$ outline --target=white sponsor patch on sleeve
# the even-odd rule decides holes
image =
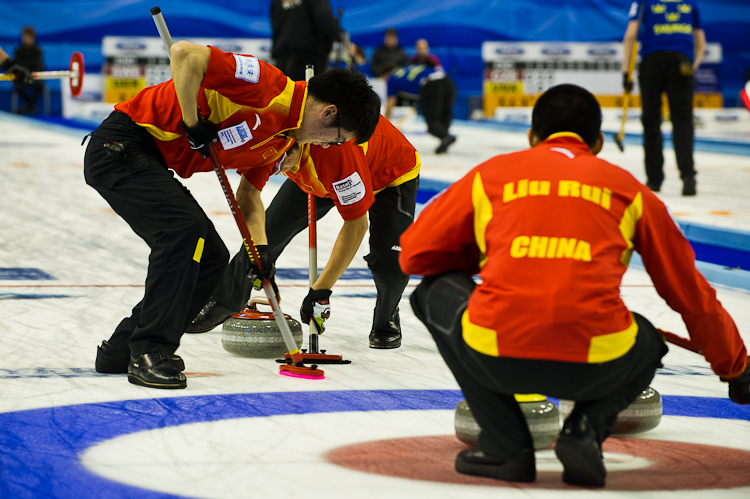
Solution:
[[[260,73],[260,67],[258,59],[252,56],[245,56],[234,54],[236,65],[235,77],[252,83],[256,83],[259,81]]]
[[[241,124],[223,129],[218,132],[219,138],[224,149],[227,150],[238,147],[252,140],[253,136],[245,120]]]
[[[365,198],[366,190],[365,186],[359,174],[356,172],[344,179],[333,183],[332,186],[338,197],[340,204],[344,206],[353,204]]]

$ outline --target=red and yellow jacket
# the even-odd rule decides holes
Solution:
[[[327,197],[332,199],[343,219],[352,220],[361,217],[367,212],[374,201],[374,195],[386,188],[399,185],[417,177],[422,166],[417,152],[400,131],[381,115],[377,126],[369,141],[358,146],[351,141],[341,145],[326,147],[304,145],[302,151],[299,165],[285,174],[291,179],[304,191],[319,197]]]
[[[267,174],[256,176],[263,181],[257,188],[262,188],[276,163],[294,141],[283,134],[300,126],[306,97],[306,82],[292,82],[277,68],[251,56],[227,53],[210,46],[211,51],[209,65],[198,95],[199,118],[214,124],[221,140],[217,145],[218,154],[225,169],[237,169],[242,171],[253,168],[265,168]],[[189,178],[193,173],[213,170],[210,160],[191,150],[181,127],[181,111],[172,80],[145,89],[132,98],[116,105],[116,109],[126,114],[139,125],[147,129],[156,140],[157,145],[168,166],[183,178]]]
[[[733,320],[717,300],[715,291],[695,268],[695,254],[659,199],[629,173],[594,156],[580,137],[571,133],[557,133],[532,149],[495,157],[478,166],[426,206],[412,226],[401,237],[400,265],[406,274],[433,275],[457,268],[481,276],[481,282],[473,292],[462,320],[464,341],[471,347],[485,355],[583,363],[599,363],[614,360],[628,352],[635,342],[637,326],[621,298],[619,287],[633,251],[638,251],[659,295],[682,316],[693,342],[701,348],[716,374],[733,378],[745,368],[747,353]]]

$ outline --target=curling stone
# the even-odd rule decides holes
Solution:
[[[257,304],[270,304],[266,298],[254,297],[250,300],[247,308],[223,322],[222,335],[222,347],[229,352],[243,357],[256,358],[273,358],[282,357],[288,351],[278,326],[275,320],[273,313],[258,311]],[[298,348],[302,345],[303,335],[301,324],[286,314],[284,316]]]
[[[514,395],[525,417],[531,433],[535,449],[545,448],[556,440],[560,430],[559,410],[555,404],[547,400],[543,395],[532,394]],[[480,429],[472,414],[467,402],[463,399],[456,408],[455,417],[455,429],[457,438],[468,445],[474,446],[478,444]]]
[[[659,393],[651,387],[641,393],[635,401],[622,411],[618,415],[613,435],[626,435],[640,433],[650,430],[658,426],[662,415],[662,401]],[[560,412],[564,420],[573,410],[574,402],[566,400],[560,400]]]

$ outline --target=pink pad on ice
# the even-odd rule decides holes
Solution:
[[[280,371],[280,374],[285,376],[301,378],[317,380],[318,379],[324,379],[324,375],[309,375],[299,374],[288,371]]]

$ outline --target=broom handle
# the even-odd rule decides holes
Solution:
[[[307,198],[308,214],[309,258],[309,283],[311,289],[318,277],[317,260],[317,209],[316,198],[313,194],[309,193]],[[309,353],[314,354],[319,353],[318,331],[313,321],[315,320],[313,317],[309,323]],[[307,82],[314,76],[314,65],[306,65],[305,78]]]

